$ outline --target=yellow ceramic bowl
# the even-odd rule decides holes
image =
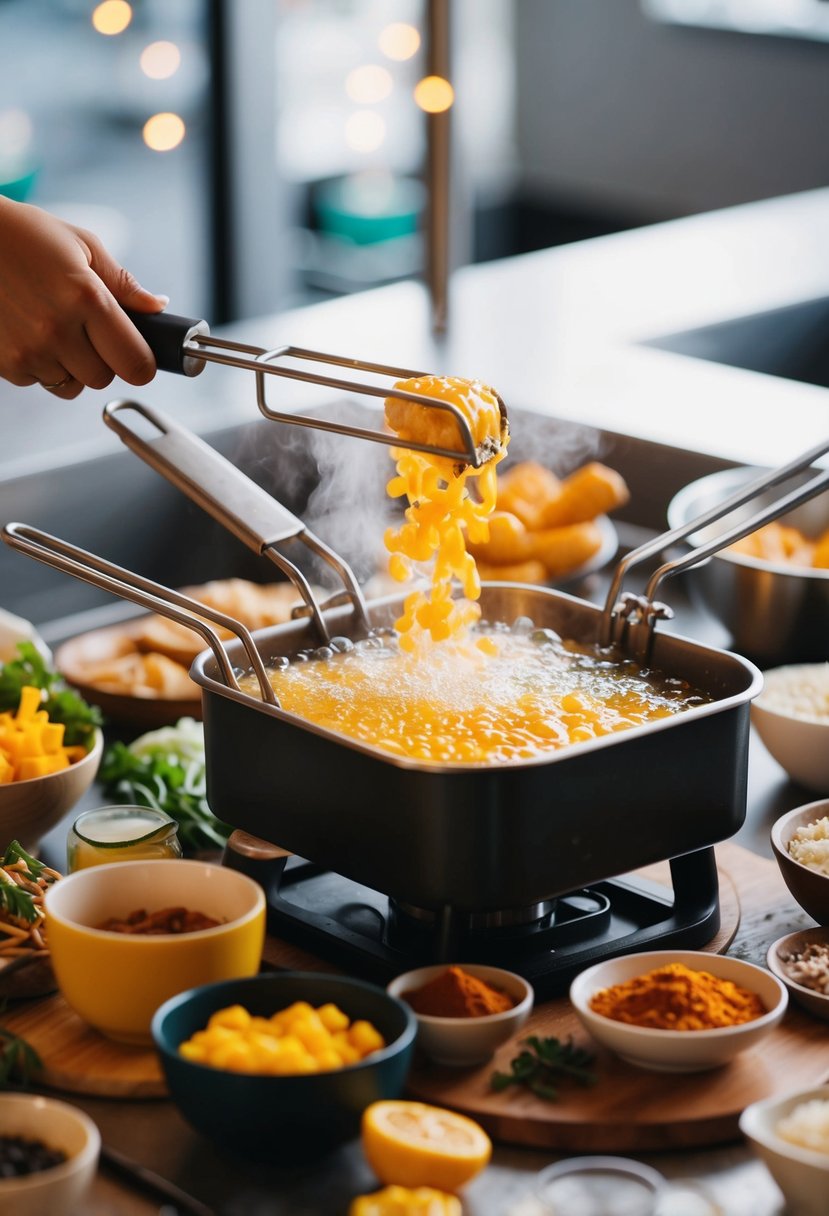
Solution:
[[[78,871],[51,886],[45,900],[49,942],[56,981],[66,1001],[86,1022],[109,1037],[126,1043],[151,1044],[150,1023],[155,1010],[170,997],[198,985],[256,974],[260,965],[265,929],[265,897],[260,886],[240,872],[197,861],[172,859],[157,862],[134,861],[108,864]],[[140,908],[151,912],[178,905],[222,921],[217,927],[184,934],[130,935],[95,928],[110,917],[124,918]]]

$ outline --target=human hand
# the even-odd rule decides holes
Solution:
[[[128,271],[116,262],[95,235],[63,221],[37,208],[0,197],[0,376],[21,387],[39,383],[61,399],[73,399],[87,386],[99,389],[108,386],[116,375],[134,385],[144,385],[154,377],[156,366],[151,350],[122,309],[156,313],[164,309],[168,298],[145,291]]]

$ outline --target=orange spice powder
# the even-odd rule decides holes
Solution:
[[[589,1007],[598,1014],[631,1025],[661,1029],[694,1031],[732,1026],[755,1020],[767,1012],[758,995],[727,980],[703,971],[695,971],[680,963],[672,963],[595,993]]]
[[[508,994],[491,986],[457,966],[450,966],[443,972],[421,987],[404,994],[404,998],[414,1011],[427,1016],[446,1017],[479,1017],[504,1012],[514,1007],[514,1001]]]

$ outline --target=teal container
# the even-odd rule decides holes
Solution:
[[[183,993],[162,1004],[152,1022],[152,1037],[159,1052],[170,1095],[187,1122],[222,1149],[253,1160],[282,1163],[319,1156],[358,1134],[362,1112],[373,1102],[401,1096],[411,1063],[417,1025],[412,1009],[377,986],[347,977],[297,972],[282,972],[206,985]],[[332,1001],[352,1020],[370,1020],[388,1045],[356,1064],[325,1072],[292,1076],[272,1076],[235,1073],[191,1062],[179,1055],[178,1046],[204,1027],[214,1012],[238,1003],[254,1015],[267,1017],[301,999],[317,1007]]]

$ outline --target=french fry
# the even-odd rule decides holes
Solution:
[[[575,569],[583,564],[599,550],[602,540],[602,535],[596,524],[590,521],[576,523],[542,530],[531,534],[533,556],[542,562],[550,578]]]
[[[548,528],[583,522],[622,506],[628,501],[629,493],[626,483],[620,474],[604,465],[594,461],[577,470],[562,482],[558,496],[547,504],[541,513],[541,527]]]

